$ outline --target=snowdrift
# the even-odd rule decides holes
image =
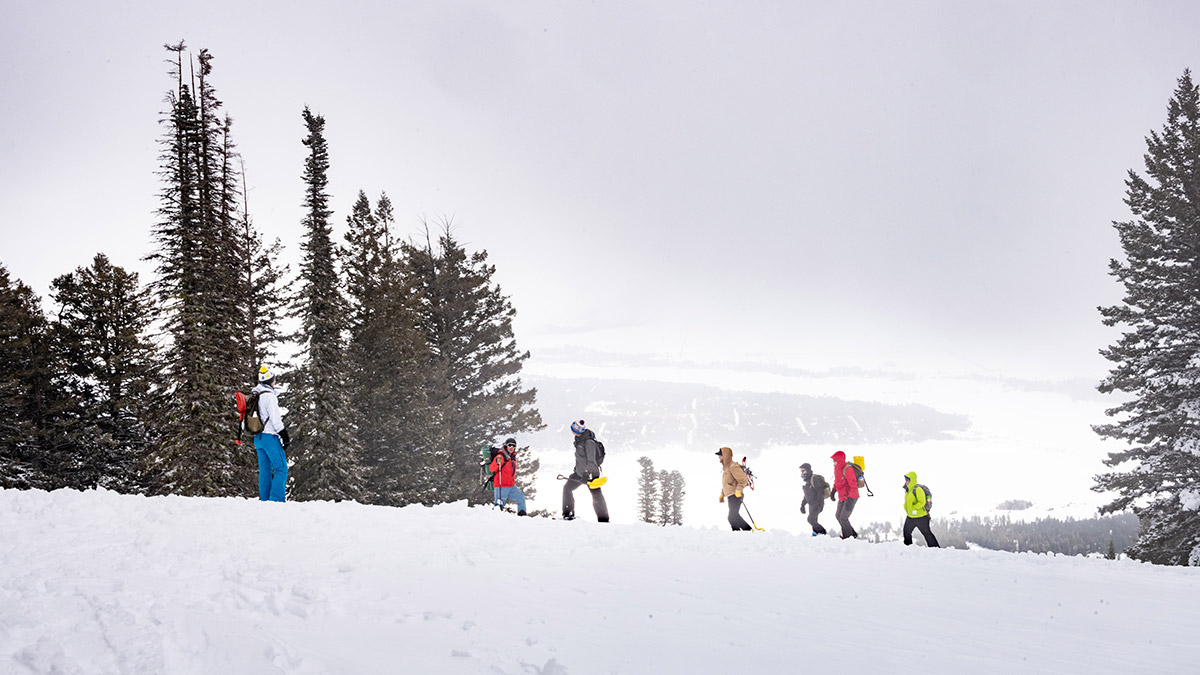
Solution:
[[[795,535],[528,518],[462,505],[395,509],[344,503],[262,503],[247,500],[125,496],[107,492],[0,492],[0,673],[527,673],[585,675],[596,673],[882,673],[1200,673],[1200,570],[1156,567],[1135,562],[911,547]]]

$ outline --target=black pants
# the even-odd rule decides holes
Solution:
[[[751,525],[746,522],[740,515],[743,499],[731,495],[726,498],[729,508],[728,520],[731,526],[732,530],[737,531],[744,530],[748,531],[752,529]]]
[[[857,537],[857,533],[849,522],[850,517],[858,500],[857,498],[850,498],[844,501],[839,501],[836,512],[836,519],[840,525],[842,538]]]
[[[818,518],[824,507],[823,500],[815,505],[811,504],[808,505],[808,513],[807,520],[815,534],[823,535],[827,533],[826,529],[818,522]]]
[[[941,547],[931,530],[930,524],[931,520],[929,515],[919,518],[907,517],[903,527],[903,540],[905,545],[910,545],[913,543],[912,534],[914,529],[919,529],[923,534],[928,547]]]
[[[573,491],[582,485],[586,485],[587,481],[573,473],[568,477],[563,490],[562,511],[564,518],[573,518],[575,514],[575,503]],[[595,512],[598,522],[609,522],[609,514],[604,496],[600,488],[589,488]]]

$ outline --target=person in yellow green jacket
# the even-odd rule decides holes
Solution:
[[[729,507],[728,520],[734,531],[748,531],[753,529],[740,515],[743,499],[743,490],[748,486],[748,479],[741,466],[732,460],[732,448],[722,447],[715,454],[719,456],[723,468],[721,502],[728,502]]]
[[[926,509],[927,497],[923,488],[918,485],[916,472],[910,472],[905,475],[905,504],[906,518],[903,528],[903,541],[906,546],[913,543],[912,534],[914,529],[919,529],[924,536],[928,547],[941,547],[930,528],[930,517]]]

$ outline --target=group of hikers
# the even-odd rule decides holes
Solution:
[[[252,430],[259,463],[259,494],[262,501],[284,501],[288,468],[285,453],[290,440],[282,421],[275,384],[276,372],[263,365],[258,374],[258,384],[252,391],[256,404],[248,407],[258,415]],[[837,502],[835,517],[840,527],[840,539],[857,538],[858,534],[849,520],[858,501],[862,467],[847,461],[846,454],[839,450],[832,454],[834,480],[832,486],[807,463],[800,465],[803,494],[800,511],[806,514],[813,536],[829,534],[818,520],[828,498]],[[602,488],[606,481],[601,469],[605,453],[604,446],[581,419],[570,424],[574,440],[574,468],[569,476],[557,476],[566,481],[563,489],[561,516],[565,521],[576,519],[574,492],[584,484],[588,487],[598,522],[609,522],[609,514]],[[527,516],[525,496],[516,483],[517,441],[508,437],[500,448],[484,447],[485,459],[493,492],[493,505],[503,508],[510,501],[515,502],[520,516]],[[722,446],[716,453],[723,468],[720,502],[728,503],[728,521],[734,532],[754,529],[740,515],[745,506],[743,493],[750,483],[750,477],[742,465],[734,461],[732,448]],[[903,527],[903,544],[911,546],[913,530],[921,530],[928,547],[940,547],[931,529],[928,510],[929,498],[926,488],[918,484],[915,471],[904,476],[906,518]]]

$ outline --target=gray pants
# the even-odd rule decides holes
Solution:
[[[569,519],[575,517],[575,503],[573,491],[582,485],[586,485],[587,481],[573,473],[568,478],[564,486],[562,505],[563,516]],[[609,522],[609,514],[604,496],[600,488],[589,488],[595,513],[599,522]]]
[[[818,522],[818,518],[824,507],[823,501],[815,504],[809,504],[807,520],[815,534],[823,535],[827,533],[826,529]]]
[[[850,517],[859,498],[851,498],[844,501],[839,501],[836,512],[836,517],[841,529],[841,538],[857,537],[857,533],[849,522]]]

